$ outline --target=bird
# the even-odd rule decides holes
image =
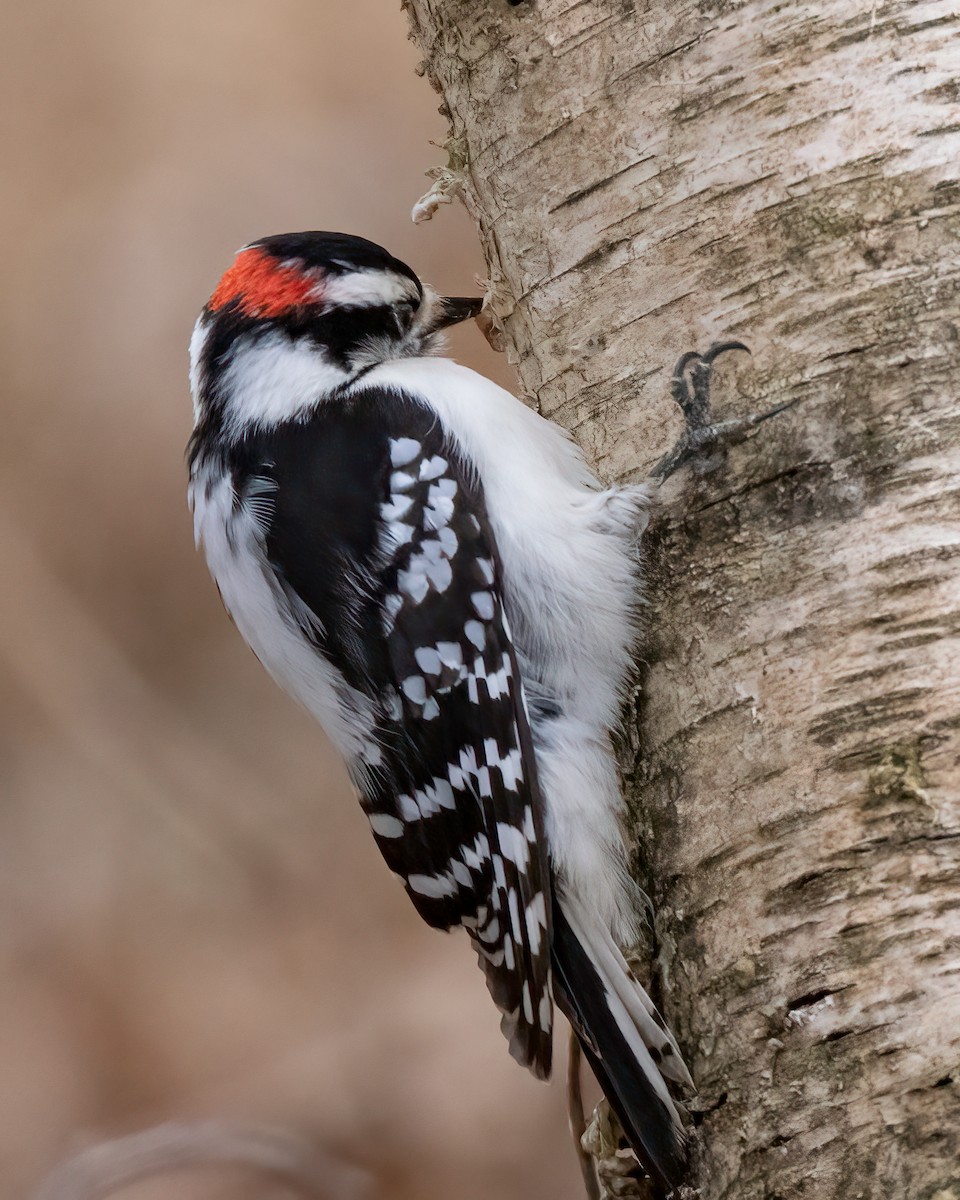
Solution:
[[[189,347],[194,426],[187,453],[196,537],[232,622],[274,680],[314,716],[342,756],[380,852],[421,916],[435,928],[467,930],[514,1058],[541,1079],[550,1076],[555,1004],[569,1020],[627,1139],[662,1193],[677,1187],[685,1172],[686,1135],[672,1086],[693,1087],[676,1040],[623,956],[638,936],[643,901],[628,872],[621,799],[612,741],[629,683],[642,597],[641,533],[647,521],[650,494],[644,485],[603,487],[568,434],[491,380],[443,356],[445,329],[480,314],[483,298],[441,296],[384,248],[357,235],[314,231],[263,237],[239,250],[200,313]]]

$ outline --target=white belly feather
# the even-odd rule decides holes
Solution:
[[[277,684],[299,701],[318,721],[346,760],[370,754],[371,748],[361,735],[365,723],[357,716],[370,708],[370,702],[347,684],[335,667],[316,652],[298,626],[298,617],[265,558],[262,533],[249,507],[235,505],[232,481],[215,468],[202,468],[190,488],[196,540],[202,543],[209,568],[218,587],[223,603],[239,632]],[[373,722],[369,716],[365,728]]]

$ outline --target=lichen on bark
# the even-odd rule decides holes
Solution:
[[[641,694],[627,772],[643,879],[655,902],[660,990],[701,1089],[693,1179],[705,1199],[960,1197],[960,531],[958,357],[960,342],[960,106],[956,82],[960,12],[939,0],[678,2],[659,0],[407,0],[415,35],[468,157],[465,188],[496,283],[496,302],[527,399],[572,431],[601,475],[611,481],[641,480],[680,431],[667,384],[679,353],[734,335],[754,351],[719,362],[714,397],[722,418],[794,402],[706,473],[684,470],[667,485],[647,544],[650,591]]]

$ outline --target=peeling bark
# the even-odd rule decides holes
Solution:
[[[692,1178],[704,1199],[960,1198],[960,404],[958,398],[960,186],[960,14],[952,0],[791,2],[719,0],[407,0],[414,31],[466,155],[464,191],[488,255],[495,301],[527,397],[572,432],[607,480],[641,480],[681,429],[667,386],[674,359],[724,336],[745,340],[754,355],[722,358],[713,393],[719,419],[794,402],[742,445],[671,479],[649,543],[651,592],[642,699],[627,755],[641,876],[657,906],[658,976],[665,1006],[702,1091]]]

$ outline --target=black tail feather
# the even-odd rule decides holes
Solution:
[[[611,1007],[609,990],[566,918],[560,903],[555,899],[553,948],[556,1002],[579,1036],[585,1055],[609,1103],[643,1166],[666,1194],[683,1180],[686,1165],[685,1138],[675,1113],[662,1098],[631,1047]]]

